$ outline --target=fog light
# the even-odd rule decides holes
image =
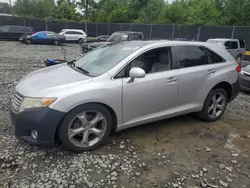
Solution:
[[[36,130],[32,130],[31,133],[32,138],[37,139],[38,134]]]

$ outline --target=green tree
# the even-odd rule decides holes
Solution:
[[[186,16],[187,24],[198,25],[216,25],[221,24],[221,20],[220,19],[221,13],[219,9],[217,8],[214,0],[189,0],[188,3],[188,7],[186,11]]]
[[[144,24],[156,23],[162,10],[165,5],[164,1],[162,0],[150,0],[146,6],[140,10],[139,14],[139,18],[135,21],[138,23],[146,23]]]
[[[172,3],[174,4],[169,4],[164,7],[160,15],[158,21],[157,19],[157,23],[164,24],[181,24],[185,23],[185,12],[184,5],[183,5],[179,3]]]
[[[55,5],[53,0],[17,0],[14,5],[13,8],[14,13],[18,15],[32,16],[38,18],[43,18],[51,16],[54,10]]]
[[[11,8],[9,4],[8,3],[0,2],[0,13],[10,14],[11,12]]]
[[[94,8],[96,8],[97,4],[95,0],[79,0],[81,1],[77,3],[77,4],[81,10],[82,10],[86,20],[90,19],[89,18],[89,16]]]
[[[223,17],[223,20],[224,24],[229,25],[237,25],[244,26],[250,25],[250,1],[248,0],[216,0],[217,9],[218,8],[219,8]]]
[[[54,18],[58,19],[73,20],[77,20],[78,15],[77,14],[75,8],[76,10],[76,5],[68,1],[62,1],[64,2],[60,2],[54,11],[53,16]]]

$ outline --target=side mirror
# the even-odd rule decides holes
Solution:
[[[129,72],[129,77],[133,79],[136,78],[144,78],[146,74],[144,70],[140,68],[136,67],[132,68]]]

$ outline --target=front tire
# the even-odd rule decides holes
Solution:
[[[27,44],[31,44],[31,40],[30,39],[26,39],[25,42]]]
[[[210,122],[213,122],[221,118],[221,117],[224,113],[226,109],[228,101],[228,97],[226,92],[224,89],[220,88],[213,90],[208,94],[208,95],[204,103],[203,109],[202,110],[199,114],[199,116],[202,120]]]
[[[97,104],[87,104],[75,108],[67,114],[59,128],[59,138],[63,145],[68,149],[75,152],[82,152],[92,150],[97,148],[103,145],[107,139],[111,132],[112,128],[112,117],[109,111],[104,106]]]

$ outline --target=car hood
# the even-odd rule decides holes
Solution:
[[[71,68],[66,64],[60,64],[62,65],[57,65],[41,69],[37,71],[35,71],[29,74],[22,79],[20,81],[16,87],[16,91],[22,95],[24,96],[35,97],[42,97],[51,93],[52,92],[56,91],[70,87],[80,84],[82,84],[90,82],[93,78],[80,73],[76,71]]]
[[[241,69],[246,72],[250,73],[250,65],[248,65],[244,67]]]

